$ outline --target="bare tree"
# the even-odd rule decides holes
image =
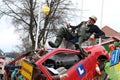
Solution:
[[[10,17],[12,21],[12,24],[14,24],[17,30],[21,34],[20,37],[23,43],[22,47],[25,49],[23,50],[34,49],[35,45],[35,41],[37,25],[38,15],[38,11],[40,7],[38,1],[42,1],[40,0],[3,0],[0,6],[0,17],[6,15]],[[46,1],[42,2],[42,5],[46,5],[50,7],[50,11],[48,15],[46,15],[41,12],[40,21],[40,28],[38,42],[39,47],[43,44],[45,44],[47,39],[48,39],[50,35],[57,31],[57,28],[61,25],[63,26],[68,18],[67,15],[67,13],[71,10],[69,6],[71,5],[71,1],[69,0],[44,0]]]

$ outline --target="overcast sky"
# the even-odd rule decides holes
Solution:
[[[119,30],[120,24],[119,25],[120,21],[119,23],[120,19],[120,10],[119,12],[120,8],[120,1],[118,0],[74,0],[76,1],[80,1],[78,2],[74,2],[75,5],[76,3],[76,7],[80,9],[81,9],[81,2],[83,2],[83,5],[82,10],[83,8],[82,20],[87,20],[89,16],[94,15],[96,16],[98,20],[97,19],[96,25],[97,25],[101,28],[106,25],[120,32],[120,28]],[[80,17],[81,15],[81,11],[79,15]],[[79,23],[79,21],[76,22]],[[102,8],[103,6],[103,10]]]
[[[96,25],[98,25],[101,29],[103,26],[107,26],[106,25],[119,32],[120,32],[120,21],[119,23],[120,19],[120,0],[104,0],[104,5],[103,3],[102,5],[103,1],[102,3],[103,0],[72,0],[74,3],[75,7],[83,10],[82,15],[81,12],[79,12],[76,14],[74,15],[78,15],[77,20],[76,18],[74,19],[73,17],[74,22],[69,22],[74,25],[75,25],[79,24],[81,20],[87,20],[89,16],[94,15],[96,16],[98,20],[97,19]],[[18,36],[14,31],[15,30],[13,26],[12,24],[11,26],[9,19],[3,18],[0,21],[0,49],[1,49],[5,52],[9,52],[15,50],[15,45],[20,43]],[[83,1],[83,7],[81,4]],[[82,18],[79,17],[82,16]],[[102,9],[103,6],[103,11]]]
[[[16,32],[15,33],[15,28],[14,28],[12,24],[11,26],[9,19],[4,17],[0,20],[0,49],[4,52],[8,52],[17,50],[15,49],[16,45],[20,43],[19,40],[19,38]]]

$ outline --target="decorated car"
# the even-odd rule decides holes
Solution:
[[[20,68],[20,75],[17,77],[22,76],[22,78],[21,80],[56,80],[94,80],[95,78],[95,76],[103,74],[100,71],[105,61],[109,59],[109,55],[107,51],[105,50],[103,46],[99,45],[93,45],[95,46],[90,46],[83,48],[81,48],[77,50],[68,49],[64,48],[60,48],[50,49],[45,51],[41,51],[41,49],[40,49],[23,54],[11,62],[7,65],[5,66],[6,76],[6,80],[11,80],[8,73],[10,72],[10,68]],[[19,60],[21,60],[21,66],[12,66]],[[83,54],[88,54],[85,56],[83,56]]]

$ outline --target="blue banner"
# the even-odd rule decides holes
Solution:
[[[112,51],[111,56],[110,62],[110,66],[112,66],[119,63],[120,50],[120,47],[119,49]]]

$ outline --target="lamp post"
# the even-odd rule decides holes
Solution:
[[[41,7],[41,2],[40,4],[40,8],[38,12],[38,16],[37,25],[37,31],[36,36],[35,47],[35,51],[38,47],[38,39],[39,29],[40,19]]]
[[[41,2],[40,4],[40,8],[38,12],[38,16],[37,27],[36,39],[35,46],[35,51],[38,47],[38,42],[39,30],[40,19],[40,15],[41,11],[46,15],[48,15],[50,11],[50,8],[47,6],[43,6],[41,9]]]

